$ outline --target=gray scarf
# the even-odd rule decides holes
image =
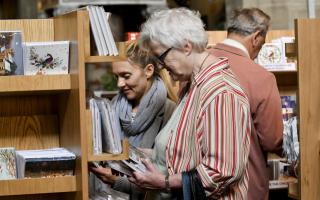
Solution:
[[[167,92],[164,84],[161,79],[157,77],[154,81],[148,92],[143,96],[138,107],[138,111],[135,117],[133,122],[132,119],[132,105],[122,93],[118,94],[115,98],[113,104],[115,111],[116,117],[114,118],[119,119],[118,123],[121,127],[122,133],[124,136],[129,137],[129,141],[132,145],[136,146],[140,146],[144,139],[144,137],[148,138],[154,142],[154,138],[150,138],[142,134],[155,123],[162,123],[156,119],[159,114],[159,112],[164,110],[165,103],[167,98]],[[161,124],[154,126],[156,127],[160,127]],[[159,131],[158,129],[153,131]]]

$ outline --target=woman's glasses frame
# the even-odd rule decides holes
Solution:
[[[158,64],[162,65],[161,66],[161,67],[165,67],[166,65],[164,61],[167,55],[173,48],[174,47],[171,47],[169,48],[160,55],[158,56],[156,56]]]

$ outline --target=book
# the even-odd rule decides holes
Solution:
[[[104,21],[106,25],[108,37],[109,42],[110,41],[112,49],[112,54],[109,54],[115,56],[119,55],[115,42],[114,38],[112,34],[111,28],[109,22],[108,23],[110,16],[111,18],[111,14],[112,13],[108,12],[103,16],[105,16],[104,19]]]
[[[21,31],[0,31],[0,75],[23,75],[23,59],[22,61],[23,56],[22,43],[22,35]]]
[[[120,154],[122,151],[120,131],[120,127],[115,123],[115,115],[111,105],[111,103],[108,99],[100,98],[95,98],[96,103],[100,113],[101,118],[102,136],[102,151],[108,153],[116,154]]]
[[[293,117],[297,115],[296,102],[296,95],[290,95],[284,96],[284,94],[281,98],[282,110],[283,120],[286,121]]]
[[[102,55],[108,55],[108,53],[107,44],[106,44],[102,30],[102,23],[101,19],[102,20],[98,14],[98,10],[96,6],[89,6],[91,7],[91,11],[93,14],[94,21],[96,22],[97,30],[102,49]]]
[[[15,152],[15,148],[11,147],[7,147],[9,148],[0,148],[0,180],[15,179],[17,178],[16,167],[16,161],[15,156],[16,158]]]
[[[104,55],[102,44],[102,39],[101,39],[99,34],[98,33],[99,25],[98,27],[98,22],[96,18],[95,16],[94,18],[94,14],[93,7],[91,6],[87,6],[87,8],[89,15],[91,31],[93,35],[94,40],[98,51],[98,55],[100,56]]]
[[[104,55],[107,55],[112,54],[111,44],[110,46],[109,41],[107,33],[107,29],[104,18],[104,11],[102,7],[94,6],[93,8],[97,16],[98,22],[99,22],[99,26],[101,30],[103,48],[104,52]]]
[[[92,139],[93,147],[93,154],[101,154],[102,152],[102,135],[101,122],[101,118],[98,106],[95,100],[93,98],[89,100],[90,107],[92,120],[92,135],[93,141]]]
[[[114,38],[111,31],[110,25],[108,21],[111,15],[112,14],[108,12],[106,13],[103,8],[104,7],[94,6],[87,6],[87,9],[89,13],[90,24],[91,30],[93,34],[95,43],[98,51],[99,56],[108,55],[112,56],[116,56],[119,54],[116,46]]]
[[[17,167],[17,172],[18,178],[33,178],[48,177],[65,176],[74,174],[75,165],[75,161],[76,157],[75,154],[63,148],[50,148],[52,149],[30,150],[26,150],[16,151]]]
[[[124,174],[128,176],[132,176],[132,174],[134,171],[145,172],[146,170],[146,168],[142,161],[142,159],[151,159],[150,157],[141,150],[139,148],[132,146],[134,145],[129,145],[129,159],[127,160],[111,161],[107,161],[108,166],[114,170]]]
[[[61,74],[68,74],[69,64],[69,41],[56,41],[52,42],[28,42],[24,44],[24,75],[38,75]]]

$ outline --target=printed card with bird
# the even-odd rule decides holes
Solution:
[[[16,155],[15,148],[11,147],[6,147],[8,148],[0,148],[0,180],[15,179],[17,178],[16,167]]]
[[[38,75],[61,74],[68,74],[69,52],[69,41],[55,41],[53,42],[31,42],[25,43],[24,48],[24,75]]]

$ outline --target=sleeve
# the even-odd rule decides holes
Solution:
[[[262,82],[269,84],[264,84],[264,91],[261,102],[258,106],[253,122],[256,129],[259,140],[260,145],[264,151],[278,153],[280,153],[282,148],[283,130],[283,125],[281,105],[281,100],[277,86],[277,84],[274,76],[272,74],[266,78],[268,79]]]
[[[112,188],[115,190],[129,194],[132,197],[143,197],[145,193],[139,188],[134,184],[129,181],[126,177],[118,177],[118,178],[114,184]]]
[[[208,195],[218,198],[229,189],[230,185],[242,184],[245,180],[244,176],[246,176],[246,168],[248,160],[250,143],[251,123],[250,110],[248,100],[244,97],[231,93],[225,92],[215,97],[212,101],[208,103],[204,110],[202,111],[202,115],[199,119],[197,135],[200,141],[203,156],[201,164],[197,166],[197,170],[202,183]]]

